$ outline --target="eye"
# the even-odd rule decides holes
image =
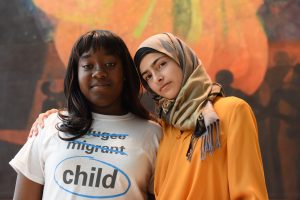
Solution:
[[[89,70],[93,69],[93,65],[91,64],[86,64],[81,67],[85,70]]]
[[[145,81],[149,81],[152,77],[152,75],[150,74],[148,74],[143,77],[143,78]]]
[[[106,63],[104,64],[105,68],[109,68],[107,69],[114,68],[116,65],[116,63],[112,62],[108,62],[110,63]]]
[[[161,62],[159,65],[159,69],[162,69],[165,65],[166,67],[167,62],[165,61]]]

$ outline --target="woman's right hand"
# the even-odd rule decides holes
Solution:
[[[30,130],[28,137],[29,138],[33,136],[39,135],[38,134],[38,127],[39,127],[43,128],[44,126],[44,121],[50,114],[58,112],[58,110],[56,109],[52,109],[50,110],[49,110],[44,113],[40,113],[38,117],[33,124]]]

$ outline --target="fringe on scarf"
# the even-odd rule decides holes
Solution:
[[[207,152],[208,153],[212,154],[216,148],[220,148],[221,147],[220,138],[219,121],[217,121],[207,127],[205,125],[203,115],[201,114],[197,120],[197,124],[194,132],[191,138],[191,139],[188,150],[186,154],[187,160],[191,161],[191,159],[197,143],[200,138],[201,142],[201,160],[205,160],[206,156]],[[214,132],[216,135],[216,140],[214,143]]]

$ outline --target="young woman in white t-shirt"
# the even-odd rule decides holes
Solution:
[[[46,119],[44,128],[40,129],[37,137],[30,138],[10,163],[18,173],[14,195],[14,199],[34,200],[39,199],[61,199],[68,200],[94,198],[131,199],[146,199],[148,194],[153,193],[153,176],[156,153],[161,135],[161,129],[159,125],[150,120],[150,115],[143,107],[139,101],[140,81],[131,56],[125,44],[121,38],[112,32],[104,30],[94,30],[82,35],[75,43],[71,52],[64,82],[64,91],[66,98],[67,109],[52,114]]]

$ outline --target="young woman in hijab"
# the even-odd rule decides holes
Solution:
[[[164,133],[158,151],[155,172],[154,184],[155,198],[163,200],[169,199],[176,200],[213,199],[269,199],[265,183],[263,167],[258,140],[258,136],[256,120],[251,108],[245,101],[236,97],[225,97],[220,85],[212,82],[205,70],[203,65],[193,50],[180,39],[170,33],[162,33],[147,38],[139,47],[134,58],[136,66],[142,80],[143,86],[151,93],[156,104],[156,109]],[[36,123],[42,125],[42,121],[47,115],[47,113],[40,116]]]
[[[169,33],[163,33],[152,36],[144,41],[139,47],[134,58],[136,66],[140,74],[143,86],[152,94],[157,106],[158,115],[161,120],[164,135],[160,143],[156,162],[155,175],[155,194],[157,199],[186,199],[268,199],[264,176],[263,166],[259,146],[256,120],[249,105],[241,99],[234,97],[225,97],[219,84],[213,83],[206,72],[202,63],[193,50],[177,37]]]

